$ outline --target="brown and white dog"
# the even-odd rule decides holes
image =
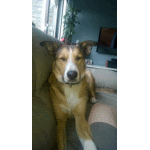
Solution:
[[[93,76],[90,71],[86,70],[85,58],[91,52],[92,46],[96,45],[96,42],[90,41],[86,41],[82,42],[77,45],[64,45],[59,43],[55,43],[46,41],[40,43],[40,45],[46,47],[50,52],[54,58],[53,66],[52,68],[52,72],[49,78],[50,85],[50,93],[52,98],[55,114],[57,121],[57,134],[58,150],[67,150],[66,136],[65,125],[66,121],[69,116],[74,115],[75,120],[76,124],[76,130],[79,138],[84,149],[85,150],[97,150],[96,146],[92,140],[92,135],[90,131],[90,127],[85,118],[86,106],[88,99],[91,99],[91,102],[96,103],[97,101],[95,97],[95,81]]]

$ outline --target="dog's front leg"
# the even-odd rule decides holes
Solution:
[[[86,105],[77,104],[79,105],[74,109],[72,113],[74,114],[76,126],[76,130],[81,143],[84,149],[85,150],[97,150],[96,146],[92,139],[92,135],[90,129],[90,127],[88,123],[85,119],[85,110],[84,110]]]
[[[64,120],[60,120],[58,121],[57,119],[57,136],[58,150],[67,150],[66,134],[65,125],[65,121]]]
[[[65,126],[68,116],[65,112],[63,112],[61,108],[57,106],[54,107],[54,108],[57,121],[57,136],[58,150],[67,150],[67,147],[66,134]]]

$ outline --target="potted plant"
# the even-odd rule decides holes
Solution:
[[[71,43],[73,34],[75,34],[75,32],[74,27],[75,29],[75,24],[80,24],[80,22],[78,20],[77,16],[78,12],[82,12],[81,11],[74,8],[69,4],[68,4],[65,16],[64,17],[64,24],[63,35],[65,40],[67,44],[70,44]]]

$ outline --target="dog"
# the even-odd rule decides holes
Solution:
[[[67,146],[65,126],[66,121],[68,117],[73,115],[75,119],[76,128],[77,134],[82,145],[85,150],[97,150],[97,149],[92,139],[92,135],[90,131],[90,127],[85,119],[86,105],[89,98],[93,104],[97,102],[95,95],[95,80],[91,72],[86,69],[85,59],[87,55],[89,55],[93,46],[97,45],[97,43],[93,41],[84,41],[76,45],[66,45],[58,43],[48,41],[44,41],[39,44],[51,52],[52,57],[53,55],[54,60],[52,68],[52,72],[49,78],[50,85],[50,93],[52,98],[54,110],[57,122],[57,141],[59,150],[67,150]]]

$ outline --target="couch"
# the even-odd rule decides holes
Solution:
[[[40,46],[39,43],[43,41],[52,41],[61,42],[56,39],[52,37],[47,35],[43,32],[38,29],[34,26],[32,28],[32,149],[35,150],[44,150],[57,149],[56,136],[56,122],[52,105],[52,103],[49,92],[49,87],[48,78],[51,72],[53,60],[52,56],[49,53],[45,48]],[[88,68],[93,74],[96,80],[96,84],[97,90],[96,95],[99,102],[102,103],[109,105],[115,113],[116,115],[117,99],[117,95],[115,91],[117,90],[117,75],[116,71],[111,70],[107,68],[100,68],[88,67]],[[66,125],[68,145],[68,150],[75,150],[79,148],[80,143],[75,130],[75,124],[74,119],[68,119]],[[93,104],[89,103],[88,101],[87,108],[86,119],[87,119],[91,108]],[[110,89],[108,90],[101,90],[103,89]]]

